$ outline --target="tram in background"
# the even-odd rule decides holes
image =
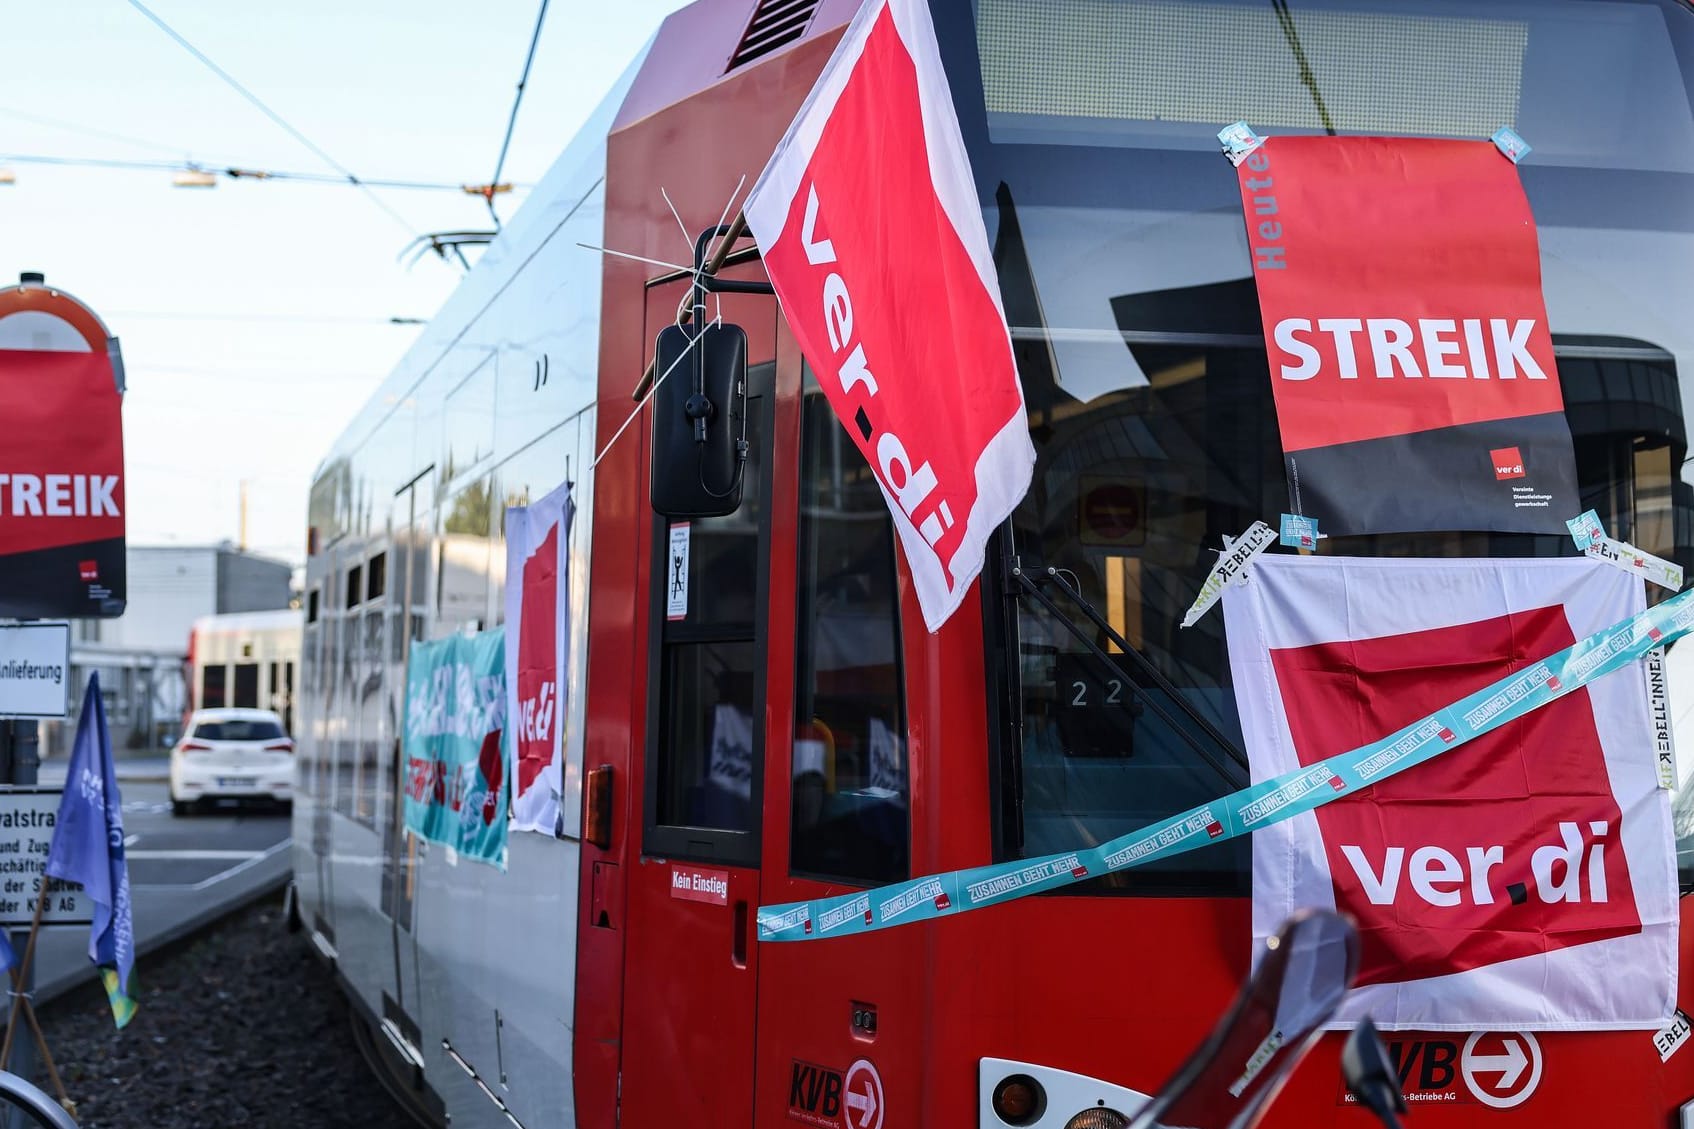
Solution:
[[[1245,784],[1246,768],[1226,755],[1204,759],[1136,700],[1162,696],[1163,713],[1240,741],[1219,615],[1178,630],[1222,537],[1281,511],[1288,497],[1236,177],[1217,152],[1216,129],[1242,117],[1265,133],[1345,132],[1483,138],[1509,122],[1537,148],[1520,172],[1539,226],[1544,287],[1583,493],[1615,536],[1694,568],[1694,517],[1681,376],[1694,366],[1694,10],[1680,0],[1295,4],[1217,0],[935,0],[931,7],[997,264],[1039,458],[1028,499],[996,539],[975,597],[935,635],[926,633],[879,493],[767,296],[722,294],[721,315],[748,333],[750,457],[739,511],[692,523],[686,615],[667,616],[662,561],[669,531],[648,505],[649,416],[616,439],[660,329],[675,318],[686,276],[583,250],[584,243],[676,263],[688,254],[662,188],[694,233],[716,224],[739,179],[758,175],[856,8],[855,0],[700,0],[671,16],[322,463],[311,494],[294,858],[300,918],[412,1093],[456,1126],[1004,1126],[1117,1126],[1137,1091],[1156,1089],[1229,999],[1249,968],[1249,844],[1240,840],[981,913],[837,940],[760,946],[755,908],[1098,842]],[[505,510],[569,481],[574,487],[564,826],[557,837],[514,832],[503,874],[404,836],[398,782],[405,664],[411,643],[502,622]],[[1661,1061],[1648,1032],[1543,1033],[1529,1091],[1479,1105],[1450,1064],[1420,1075],[1419,1125],[1611,1123],[1664,1128],[1694,1096],[1694,1053]],[[1007,582],[1011,559],[1061,569],[1176,690],[1171,694],[1099,664],[1069,623]],[[1327,552],[1356,555],[1565,556],[1565,537],[1423,534],[1329,540]],[[1332,1035],[1299,1070],[1271,1115],[1273,1125],[1366,1126],[1369,1115],[1341,1100]],[[1020,1119],[995,1112],[998,1083],[1014,1074],[1038,1080],[1046,1098]],[[720,898],[677,897],[675,875],[700,870],[723,882]],[[738,243],[723,276],[762,280],[756,248]],[[605,817],[585,834],[583,783],[592,776]],[[743,773],[715,772],[730,730]]]
[[[183,716],[185,721],[195,710],[226,707],[266,709],[279,714],[286,732],[294,734],[296,687],[301,656],[302,612],[283,608],[275,611],[229,613],[200,617],[191,627],[187,657],[188,704]]]

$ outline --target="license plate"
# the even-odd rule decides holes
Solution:
[[[217,777],[219,786],[231,788],[249,788],[254,786],[257,781],[255,777]]]

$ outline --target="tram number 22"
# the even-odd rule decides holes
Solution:
[[[1069,706],[1076,708],[1087,708],[1094,705],[1117,706],[1123,703],[1123,684],[1121,679],[1113,678],[1102,681],[1074,678],[1067,681],[1066,690]]]
[[[1054,672],[1059,707],[1064,710],[1087,711],[1133,709],[1133,689],[1118,672],[1100,669],[1084,656],[1060,656]]]

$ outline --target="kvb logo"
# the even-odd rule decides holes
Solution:
[[[1409,1105],[1442,1104],[1469,1105],[1479,1104],[1509,1109],[1526,1101],[1537,1088],[1543,1072],[1542,1051],[1534,1036],[1525,1032],[1477,1032],[1468,1036],[1451,1034],[1402,1032],[1387,1037],[1386,1049],[1398,1075],[1400,1087]],[[1338,1104],[1353,1105],[1357,1100],[1344,1083],[1339,1087]]]
[[[1490,451],[1490,456],[1496,479],[1505,480],[1525,477],[1526,472],[1519,448],[1514,446]]]
[[[838,1129],[841,1125],[843,1074],[837,1070],[796,1059],[792,1063],[788,1104],[788,1117],[828,1129]]]
[[[1359,922],[1362,944],[1359,985],[1404,983],[1439,977],[1567,947],[1642,931],[1622,837],[1622,815],[1611,788],[1589,692],[1575,691],[1473,740],[1466,749],[1332,802],[1315,813],[1336,906]],[[1562,609],[1557,606],[1426,631],[1271,651],[1272,661],[1298,759],[1309,766],[1415,722],[1513,672],[1534,676],[1539,660],[1575,641]]]
[[[825,1129],[881,1129],[884,1113],[883,1089],[879,1074],[873,1063],[866,1059],[857,1060],[844,1072],[794,1058],[792,1062],[787,1113],[790,1118]]]

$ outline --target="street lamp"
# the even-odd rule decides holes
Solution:
[[[216,186],[217,180],[216,176],[209,172],[192,167],[174,174],[172,183],[175,187],[184,188],[212,188]]]

